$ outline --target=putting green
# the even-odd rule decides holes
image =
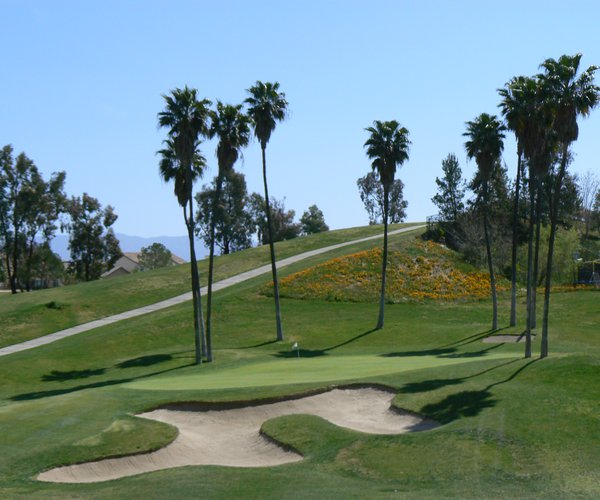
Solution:
[[[493,353],[479,356],[457,357],[445,357],[429,355],[422,356],[390,357],[371,355],[341,356],[325,356],[309,358],[297,358],[280,359],[221,370],[214,370],[177,376],[155,377],[124,384],[126,388],[142,390],[160,390],[167,391],[241,388],[290,384],[352,380],[419,369],[459,364],[477,361],[513,358],[518,357],[513,353]]]

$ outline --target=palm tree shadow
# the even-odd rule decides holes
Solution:
[[[71,380],[81,379],[88,378],[94,376],[98,376],[104,374],[106,370],[105,368],[100,368],[98,369],[74,370],[69,371],[65,371],[53,370],[49,373],[45,374],[41,377],[41,381],[46,382],[63,382]]]
[[[504,345],[502,344],[497,344],[477,351],[463,352],[459,352],[456,347],[451,347],[437,348],[415,351],[406,351],[392,352],[379,355],[385,357],[404,357],[427,356],[435,356],[441,358],[470,358],[483,357],[490,351]]]
[[[170,354],[158,354],[152,355],[144,356],[127,360],[116,365],[115,366],[122,369],[137,367],[143,367],[150,366],[172,360],[173,356]]]
[[[460,384],[467,380],[472,379],[507,365],[517,362],[519,359],[514,359],[507,362],[503,362],[492,367],[464,377],[451,378],[447,379],[435,379],[418,382],[409,383],[405,384],[399,391],[401,393],[416,393],[432,391],[447,386]]]
[[[329,354],[323,350],[297,349],[299,350],[284,351],[280,351],[272,355],[275,357],[284,358],[298,358],[296,357],[305,358],[309,358],[325,356]]]
[[[498,400],[493,398],[490,390],[494,387],[511,381],[537,360],[530,361],[518,369],[512,374],[504,380],[489,385],[481,390],[475,390],[463,391],[453,394],[447,396],[439,402],[428,404],[422,407],[420,413],[424,414],[432,418],[441,423],[448,423],[453,421],[462,417],[470,417],[478,415],[482,410],[495,406]],[[456,383],[457,379],[449,379],[445,382]]]
[[[436,356],[441,357],[450,355],[457,352],[457,348],[435,348],[431,349],[410,351],[402,351],[386,353],[379,356],[383,357],[403,357],[426,356]]]
[[[236,348],[237,349],[249,349],[261,347],[265,346],[279,342],[278,340],[268,340],[270,341],[266,341],[256,344],[247,346]]]
[[[72,393],[84,390],[104,387],[126,383],[145,378],[181,369],[187,367],[195,365],[195,361],[191,363],[139,376],[119,379],[107,380],[65,388],[25,393],[16,395],[9,398],[12,401],[24,401],[35,400],[44,398]],[[61,381],[67,380],[66,378]]]
[[[497,400],[492,398],[490,391],[484,389],[479,391],[463,391],[448,396],[439,402],[426,405],[421,408],[422,413],[443,424],[449,423],[462,417],[470,417],[478,415],[483,409],[492,407],[496,405]]]
[[[309,358],[327,355],[329,351],[336,349],[354,342],[369,335],[378,330],[374,328],[369,330],[347,340],[335,345],[322,349],[311,350],[309,349],[303,349],[288,351],[280,351],[272,356],[283,358],[290,358],[297,357],[299,352],[301,357]]]
[[[331,346],[322,350],[325,352],[330,351],[349,344],[354,342],[371,334],[378,330],[377,328],[373,328],[358,335],[352,338],[338,344]]]
[[[494,330],[492,329],[488,329],[482,332],[477,333],[463,338],[448,344],[441,346],[441,348],[453,347],[453,346],[457,347],[473,343],[481,340],[489,335],[497,333],[509,328],[508,326],[500,328]]]

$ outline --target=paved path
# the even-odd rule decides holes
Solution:
[[[185,302],[192,300],[192,291],[152,304],[83,324],[34,339],[21,343],[5,347],[0,349],[0,357],[51,343],[61,339],[127,319],[157,311]],[[278,261],[277,268],[279,269],[308,258],[340,248],[362,242],[382,238],[382,234],[376,235],[329,246],[306,252]],[[213,291],[217,291],[270,272],[271,263],[213,283]],[[417,225],[388,232],[389,236],[423,228],[426,225]],[[207,286],[200,289],[203,295],[207,293]]]

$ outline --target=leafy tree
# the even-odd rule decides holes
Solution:
[[[593,208],[592,225],[597,229],[595,230],[600,231],[600,190],[599,190],[596,196]]]
[[[27,275],[22,280],[29,279],[29,284],[31,288],[46,288],[54,285],[50,284],[64,278],[64,268],[63,263],[59,255],[51,251],[49,244],[46,242],[39,244],[35,243],[31,255],[30,266],[27,271]]]
[[[438,191],[431,201],[438,207],[438,212],[439,216],[442,221],[457,221],[464,208],[463,200],[465,192],[465,182],[462,178],[462,172],[457,157],[453,154],[449,154],[442,162],[443,177],[435,179]]]
[[[98,279],[105,270],[111,267],[122,254],[118,246],[118,241],[111,227],[118,218],[110,204],[104,210],[98,200],[85,193],[80,197],[72,197],[67,204],[67,209],[70,219],[69,223],[63,227],[69,231],[69,247],[72,260],[70,270],[78,280],[88,281]]]
[[[490,279],[493,307],[492,330],[497,330],[497,299],[495,278],[489,234],[489,212],[490,197],[489,182],[495,164],[498,163],[503,149],[504,127],[495,116],[483,113],[473,121],[467,122],[467,131],[463,135],[469,139],[465,144],[468,159],[475,159],[478,169],[476,176],[476,182],[472,183],[482,207],[484,224],[484,234]]]
[[[385,290],[388,244],[388,224],[390,201],[390,192],[393,186],[396,169],[404,163],[409,157],[408,153],[410,142],[408,138],[409,132],[395,120],[382,122],[383,121],[375,120],[372,127],[365,129],[370,135],[364,145],[367,149],[366,153],[368,158],[372,160],[372,170],[377,172],[384,191],[383,203],[384,242],[383,247],[381,292],[379,314],[376,329],[381,329],[384,325]]]
[[[250,209],[250,203],[244,175],[231,169],[223,178],[222,190],[219,204],[215,207],[213,202],[216,188],[216,179],[211,186],[205,185],[202,191],[196,194],[196,200],[198,207],[196,218],[198,226],[198,232],[202,237],[206,245],[210,245],[211,238],[211,222],[214,218],[215,226],[214,243],[218,246],[222,255],[248,248],[252,246],[252,235],[255,230],[255,226]],[[260,208],[262,214],[265,208]]]
[[[377,172],[370,172],[357,180],[357,185],[359,189],[359,193],[369,217],[369,224],[378,224],[383,222],[383,218],[385,202],[385,194],[383,186],[377,176]],[[389,189],[388,216],[388,223],[401,223],[406,218],[406,210],[408,203],[403,198],[404,183],[399,179],[395,179]]]
[[[35,277],[34,268],[34,253],[38,239],[41,239],[47,246],[58,228],[57,222],[61,214],[65,211],[67,198],[63,188],[66,176],[65,172],[53,173],[49,182],[44,182],[41,176],[36,180],[32,190],[25,220],[25,239],[26,245],[24,263],[25,274],[23,280],[26,284],[29,291],[31,279]],[[50,259],[54,260],[54,254],[45,252],[38,252],[36,258],[39,267],[39,259],[45,255]],[[50,267],[54,263],[48,263]]]
[[[553,256],[558,216],[558,209],[562,185],[569,159],[569,147],[578,137],[578,129],[577,118],[581,116],[588,116],[592,109],[597,106],[600,99],[600,87],[594,84],[594,75],[598,67],[592,66],[578,75],[581,53],[573,56],[562,55],[558,60],[548,59],[541,65],[544,69],[544,73],[540,77],[549,100],[552,117],[552,130],[555,134],[560,147],[560,165],[550,200],[550,231],[546,269],[541,347],[540,354],[541,359],[548,356],[548,326],[551,284],[552,280]]]
[[[588,239],[590,231],[592,227],[595,203],[600,192],[600,177],[592,171],[588,171],[578,179],[578,189],[581,207],[581,213],[584,224],[584,239]]]
[[[285,210],[284,200],[277,200],[272,197],[270,202],[271,212],[272,231],[267,230],[269,226],[265,215],[265,202],[263,197],[257,193],[253,193],[250,198],[251,212],[254,219],[253,225],[256,231],[259,243],[264,244],[270,244],[270,234],[274,238],[274,242],[282,241],[292,239],[298,237],[301,232],[301,226],[294,222],[295,214],[295,210]]]
[[[46,243],[51,240],[57,228],[56,222],[64,207],[65,196],[63,191],[65,172],[54,173],[48,182],[45,182],[33,161],[23,153],[14,158],[12,146],[6,145],[0,153],[0,250],[4,255],[4,266],[13,294],[24,285],[29,291],[32,269],[32,262],[36,239],[41,236]]]
[[[147,270],[151,270],[166,267],[173,265],[172,254],[163,244],[156,242],[151,245],[142,248],[140,254],[139,260],[140,270],[144,271]]]
[[[312,205],[303,214],[300,220],[302,233],[306,235],[328,231],[329,228],[325,221],[323,213],[316,205]]]
[[[252,119],[255,137],[260,141],[262,156],[265,209],[267,220],[267,226],[272,270],[276,316],[277,340],[281,341],[284,337],[281,318],[281,314],[274,244],[275,238],[273,232],[273,226],[267,180],[266,161],[266,148],[277,121],[282,121],[285,117],[288,104],[284,93],[279,91],[279,82],[274,83],[257,81],[255,85],[247,90],[250,95],[245,101],[248,106],[248,114]]]
[[[195,356],[197,365],[202,363],[202,352],[206,353],[206,341],[204,331],[203,313],[201,305],[200,283],[197,265],[194,240],[194,216],[192,191],[195,180],[202,175],[206,162],[199,151],[200,139],[208,135],[208,122],[210,101],[197,99],[197,89],[191,89],[186,86],[182,89],[177,88],[171,91],[171,95],[163,95],[165,102],[165,109],[158,113],[159,126],[167,129],[168,138],[164,141],[165,147],[157,153],[161,156],[159,165],[160,175],[165,182],[174,181],[174,192],[183,211],[184,220],[188,232],[194,316],[195,344]]]
[[[226,175],[232,171],[234,165],[241,153],[242,148],[248,145],[250,137],[250,118],[242,112],[242,105],[225,105],[217,100],[216,111],[211,113],[212,122],[209,131],[209,137],[218,137],[218,141],[216,153],[218,161],[218,172],[211,213],[209,251],[209,268],[206,321],[206,335],[208,360],[212,362],[212,327],[211,323],[212,313],[212,292],[214,265],[215,231],[217,221],[216,216],[219,210],[223,180]]]

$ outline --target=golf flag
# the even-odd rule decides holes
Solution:
[[[292,350],[298,350],[298,344],[299,343],[295,342],[294,343],[292,346]]]

